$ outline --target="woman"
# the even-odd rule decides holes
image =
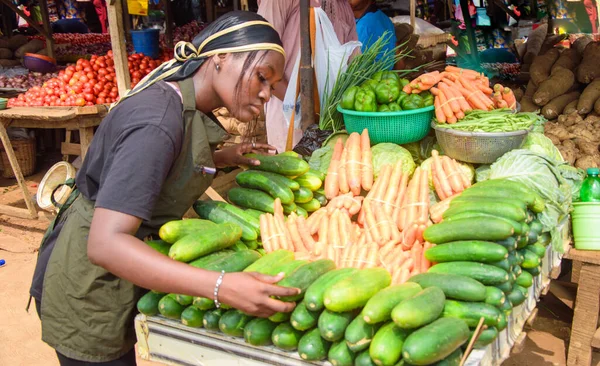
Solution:
[[[259,165],[257,160],[244,158],[242,154],[252,151],[271,149],[269,145],[245,144],[214,152],[215,147],[226,135],[222,127],[211,118],[211,110],[225,106],[238,120],[247,121],[256,118],[271,95],[272,88],[282,78],[285,55],[277,32],[260,16],[247,12],[232,12],[217,20],[199,34],[192,43],[177,44],[174,59],[162,65],[143,80],[111,110],[99,128],[76,180],[78,193],[68,208],[64,207],[43,240],[31,290],[42,321],[42,339],[56,350],[61,365],[86,365],[92,363],[107,365],[135,365],[133,320],[136,302],[141,294],[139,287],[167,293],[176,293],[207,297],[257,316],[266,317],[278,311],[289,312],[295,306],[270,297],[297,294],[299,290],[274,285],[282,276],[270,277],[252,273],[220,273],[207,271],[174,261],[144,244],[141,239],[156,232],[167,221],[179,219],[210,185],[215,168],[233,165]]]
[[[370,47],[387,31],[391,36],[379,55],[375,58],[378,60],[387,52],[392,52],[396,46],[396,34],[394,25],[388,16],[383,13],[377,6],[375,0],[349,0],[353,12],[356,19],[356,29],[359,41],[362,43],[362,50],[363,52]]]
[[[258,13],[272,24],[281,37],[286,54],[286,60],[284,76],[282,82],[278,83],[273,93],[276,98],[272,98],[267,104],[265,111],[268,140],[269,144],[275,146],[278,151],[285,151],[288,132],[287,123],[283,113],[283,101],[300,49],[300,0],[258,0]],[[347,0],[310,0],[310,7],[322,7],[331,21],[340,44],[358,40],[353,13]],[[294,129],[293,145],[297,144],[302,137],[303,133],[302,129]]]

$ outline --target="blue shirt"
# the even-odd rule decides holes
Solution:
[[[380,38],[386,30],[387,31],[392,34],[387,44],[382,51],[377,57],[378,61],[384,52],[393,50],[396,46],[396,38],[394,25],[390,19],[380,10],[375,11],[368,11],[360,18],[356,20],[356,28],[359,40],[362,44],[362,52],[363,52]]]

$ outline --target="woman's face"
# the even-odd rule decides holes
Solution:
[[[219,68],[214,79],[214,88],[224,105],[235,118],[243,122],[247,122],[257,118],[264,109],[264,105],[271,97],[272,91],[276,83],[282,80],[285,60],[283,55],[274,51],[260,51],[250,63],[246,62],[249,54],[229,54],[219,59]]]

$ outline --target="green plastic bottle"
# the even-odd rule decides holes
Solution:
[[[580,192],[580,202],[600,202],[600,179],[599,175],[600,171],[598,168],[587,168],[587,178],[583,181],[582,186]]]

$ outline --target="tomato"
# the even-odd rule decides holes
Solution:
[[[152,68],[150,69],[155,69],[157,66],[156,62],[153,60],[148,62],[148,67]]]
[[[87,88],[83,88],[82,93],[87,94],[93,94],[94,92],[93,88],[91,87]]]
[[[75,71],[76,71],[74,66],[69,66],[65,69],[65,73],[72,75]]]
[[[104,68],[99,68],[97,71],[98,75],[101,76],[105,76],[107,74],[107,70]]]
[[[87,102],[91,102],[94,101],[95,97],[94,94],[90,93],[86,93],[84,94],[84,98]]]
[[[106,63],[107,67],[112,67],[114,64],[114,60],[111,58],[110,58],[106,60]]]
[[[75,100],[75,105],[80,106],[84,106],[86,103],[85,99],[81,97],[80,97]]]
[[[105,92],[101,92],[98,94],[98,98],[103,98],[103,99],[107,97],[109,95]]]
[[[83,69],[83,67],[79,64],[77,64],[75,68],[77,71],[82,71]]]
[[[115,70],[113,66],[107,66],[107,68],[106,69],[108,73],[115,73]]]
[[[113,81],[114,79],[113,75],[111,74],[107,74],[106,76],[105,74],[105,79],[108,81]]]
[[[78,83],[73,86],[73,89],[77,95],[78,94],[81,93],[83,90],[82,84]]]
[[[109,94],[110,98],[116,98],[118,95],[118,93],[113,91],[112,90]]]
[[[131,74],[132,78],[137,79],[141,79],[142,77],[141,73],[139,72],[141,71],[135,71]]]
[[[86,73],[92,72],[93,68],[92,70],[91,66],[86,66],[85,68],[84,66],[83,72]]]
[[[96,103],[99,104],[104,104],[106,103],[104,98],[99,97],[96,99]]]
[[[67,98],[67,94],[63,94],[65,93],[61,94],[60,95],[60,99],[61,101],[65,101]]]
[[[84,83],[88,82],[89,80],[89,79],[86,75],[82,75],[79,80],[80,81]]]
[[[107,98],[105,101],[105,103],[109,104],[114,102],[115,101],[110,98]]]
[[[111,58],[113,57],[113,54],[112,50],[110,50],[107,52],[107,56]]]
[[[95,95],[99,95],[97,94],[99,93],[103,90],[104,86],[103,85],[102,87],[100,83],[96,83],[93,88],[93,91]]]
[[[92,67],[93,71],[97,72],[100,68],[101,67],[97,64],[94,64]]]

